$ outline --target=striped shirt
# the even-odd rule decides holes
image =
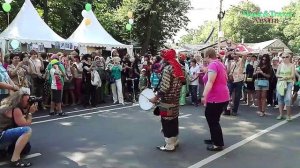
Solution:
[[[4,65],[0,64],[0,82],[4,82],[8,84],[9,84],[9,76],[6,70],[3,66]],[[7,89],[0,89],[0,93],[1,95],[5,94],[9,94],[9,90]]]

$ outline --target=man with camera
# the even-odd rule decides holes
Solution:
[[[31,148],[29,142],[32,132],[30,126],[32,122],[32,114],[37,111],[37,102],[39,99],[34,97],[30,97],[28,94],[24,94],[21,90],[13,93],[8,97],[2,101],[0,109],[0,149],[4,151],[6,155],[12,155],[10,165],[16,167],[28,167],[32,165],[30,162],[25,161],[21,159],[21,154],[28,154]]]

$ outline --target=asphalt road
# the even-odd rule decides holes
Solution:
[[[33,148],[31,153],[40,155],[30,159],[34,164],[33,168],[194,168],[198,167],[213,168],[252,168],[256,167],[273,168],[292,168],[299,167],[300,163],[299,157],[300,155],[300,119],[296,118],[290,122],[275,120],[278,114],[277,110],[270,108],[266,117],[259,117],[256,112],[257,108],[252,108],[241,105],[238,117],[228,116],[222,116],[221,123],[223,131],[226,149],[221,152],[213,152],[207,151],[203,140],[209,138],[208,127],[204,115],[204,111],[203,107],[194,107],[189,105],[181,107],[180,122],[180,146],[176,151],[171,153],[158,151],[155,146],[164,144],[163,137],[160,131],[160,120],[150,112],[143,111],[136,105],[128,104],[124,106],[120,105],[106,105],[98,108],[88,109],[73,108],[66,111],[70,111],[69,116],[61,118],[51,116],[47,116],[47,113],[41,113],[35,116],[33,126],[33,135],[31,142]],[[298,116],[299,107],[293,107],[294,114]],[[0,162],[1,167],[9,167],[4,162]]]

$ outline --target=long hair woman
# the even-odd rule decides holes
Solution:
[[[255,85],[255,89],[257,96],[258,107],[259,109],[260,114],[259,114],[261,117],[265,116],[266,107],[267,103],[266,101],[267,97],[267,93],[269,89],[269,78],[271,77],[271,73],[272,67],[271,68],[270,56],[267,54],[265,54],[261,57],[260,62],[253,75],[255,78],[256,79],[254,85]]]
[[[286,106],[287,114],[287,121],[290,121],[291,119],[291,104],[292,94],[292,90],[295,74],[295,69],[294,64],[292,64],[290,59],[290,55],[286,53],[284,53],[282,57],[283,60],[281,64],[279,66],[276,75],[278,79],[277,86],[277,94],[279,107],[279,111],[280,115],[276,118],[279,120],[283,119],[284,118],[283,113],[284,106]]]
[[[205,86],[202,99],[203,104],[206,106],[205,111],[205,116],[207,120],[211,135],[211,139],[203,141],[208,145],[207,150],[212,151],[219,151],[223,150],[224,143],[223,138],[222,130],[220,124],[220,117],[223,111],[227,105],[230,99],[229,92],[227,85],[227,78],[228,80],[226,68],[224,64],[218,60],[216,52],[213,48],[208,48],[205,53],[205,57],[208,58],[209,65],[207,66],[208,70],[204,76],[203,79]]]

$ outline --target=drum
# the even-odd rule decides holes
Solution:
[[[139,104],[140,108],[147,111],[148,110],[152,109],[155,105],[156,104],[151,103],[149,100],[155,97],[155,94],[152,89],[148,89],[148,88],[144,90],[140,93],[139,98]]]

